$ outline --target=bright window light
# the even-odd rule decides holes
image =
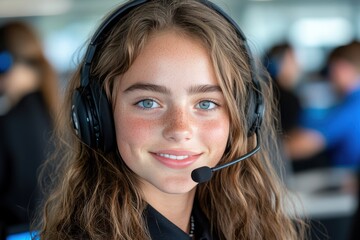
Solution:
[[[312,19],[309,18],[296,21],[291,28],[290,33],[290,37],[292,41],[300,45],[312,47],[325,46],[335,46],[346,43],[352,40],[354,36],[353,30],[349,21],[345,19],[341,18],[325,18],[317,19],[319,18]]]

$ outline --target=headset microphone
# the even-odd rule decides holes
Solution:
[[[192,180],[195,182],[199,183],[203,183],[208,181],[212,178],[213,172],[217,171],[222,169],[233,165],[252,156],[260,150],[260,140],[259,135],[257,130],[255,131],[257,142],[257,144],[255,148],[251,151],[244,155],[243,155],[237,159],[225,164],[215,167],[211,168],[207,166],[204,166],[193,170],[191,174]]]

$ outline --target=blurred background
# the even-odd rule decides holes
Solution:
[[[335,48],[360,40],[360,0],[213,0],[220,6],[237,22],[247,37],[252,53],[264,63],[273,79],[286,79],[279,76],[281,71],[285,71],[289,80],[276,81],[277,89],[282,125],[279,135],[282,141],[286,142],[288,138],[296,138],[292,131],[311,126],[324,120],[328,114],[341,100],[339,93],[329,79],[330,57]],[[305,155],[293,154],[284,142],[284,151],[285,171],[284,180],[295,195],[302,199],[296,203],[303,216],[310,219],[313,239],[357,239],[353,230],[358,222],[357,216],[358,206],[358,163],[349,165],[335,163],[331,160],[333,151],[323,146],[317,150]],[[53,95],[59,95],[59,100],[50,100],[61,102],[61,94],[72,72],[80,61],[86,47],[86,42],[107,12],[123,1],[108,0],[0,0],[0,28],[15,21],[24,23],[33,29],[41,43],[43,57],[57,76],[55,85],[59,93],[52,90]],[[1,52],[8,51],[0,45],[0,139],[0,179],[0,204],[6,205],[15,195],[7,197],[11,189],[22,185],[21,181],[15,184],[9,180],[16,176],[26,182],[33,181],[36,176],[36,168],[45,159],[48,152],[42,153],[40,159],[33,160],[15,160],[6,146],[12,133],[5,134],[1,129],[9,128],[7,117],[28,92],[41,91],[31,87],[15,101],[6,96],[6,89],[1,87],[8,74],[3,68],[10,72],[18,60],[33,68],[34,63],[29,61],[29,55],[8,60]],[[10,232],[21,231],[11,226],[28,224],[28,216],[6,223],[6,218],[0,227]],[[35,167],[29,168],[27,173],[16,174],[16,161],[21,165],[21,161],[28,161],[27,164],[36,163]],[[52,128],[52,110],[45,108],[50,116],[44,117],[47,128],[40,134],[43,138]],[[353,141],[352,148],[360,147],[360,138]],[[356,116],[360,116],[360,105],[351,112]],[[23,135],[17,126],[13,126],[15,134]],[[284,64],[286,58],[286,71],[274,64]],[[23,205],[22,212],[28,212],[29,205]],[[289,84],[283,89],[280,83],[285,81]],[[47,99],[46,94],[42,93],[41,98]],[[39,57],[35,65],[39,68]],[[35,183],[29,188],[36,189]],[[26,198],[33,195],[31,190]],[[0,35],[0,43],[5,37]],[[46,100],[45,105],[53,105]],[[13,174],[5,169],[12,169]],[[10,62],[10,67],[4,66]],[[33,140],[32,134],[29,139]]]
[[[356,0],[216,0],[215,2],[224,8],[238,23],[247,36],[251,45],[259,55],[265,50],[278,42],[286,40],[291,42],[296,48],[298,57],[305,71],[315,71],[321,68],[327,53],[330,49],[338,45],[347,43],[360,35],[360,2]],[[0,0],[0,21],[3,23],[14,18],[20,18],[36,26],[42,37],[47,56],[59,72],[63,73],[73,68],[81,51],[80,48],[90,35],[105,13],[120,2],[121,0],[34,0]]]

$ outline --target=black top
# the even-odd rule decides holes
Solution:
[[[300,118],[301,106],[300,100],[296,94],[290,90],[285,89],[282,87],[275,81],[274,85],[275,91],[275,97],[277,98],[278,102],[278,109],[280,114],[280,118],[281,128],[284,134],[286,134],[298,127]]]
[[[146,219],[152,240],[189,240],[191,239],[188,234],[183,231],[165,217],[151,206],[149,204],[145,212]],[[209,221],[205,216],[197,204],[194,204],[192,214],[194,218],[195,226],[195,235],[194,239],[199,240],[218,240],[217,233],[211,233]]]
[[[8,226],[23,224],[28,224],[33,211],[37,205],[37,201],[39,196],[37,191],[37,175],[38,167],[42,164],[50,150],[50,134],[52,130],[52,121],[40,93],[36,92],[26,96],[5,115],[0,116],[0,223],[4,224]]]

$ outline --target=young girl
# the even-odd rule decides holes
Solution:
[[[133,1],[117,9],[107,17],[93,36],[83,61],[69,84],[66,109],[62,115],[65,126],[60,153],[63,159],[57,162],[51,191],[45,204],[39,230],[40,239],[261,239],[298,239],[296,229],[283,204],[283,189],[272,169],[271,161],[279,161],[275,153],[274,127],[270,88],[258,79],[243,35],[230,19],[214,5],[207,1],[183,0],[156,0],[152,1]],[[213,167],[228,163],[250,152],[245,160],[217,171]]]

